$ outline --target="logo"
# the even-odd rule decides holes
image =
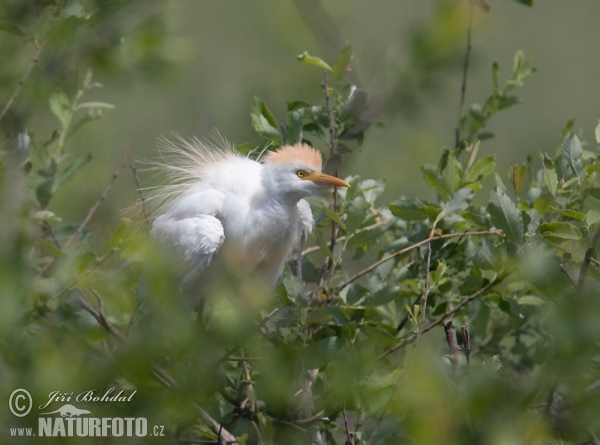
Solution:
[[[115,388],[109,388],[105,393],[98,393],[95,389],[82,392],[78,394],[55,391],[49,393],[47,401],[38,406],[39,412],[37,422],[37,429],[33,426],[24,428],[9,428],[10,436],[65,437],[158,437],[164,437],[164,425],[149,425],[145,417],[92,417],[92,412],[65,402],[73,401],[77,403],[95,404],[100,403],[130,403],[137,390],[127,395],[122,390],[116,394]],[[17,388],[11,394],[8,401],[10,412],[17,417],[25,417],[31,412],[33,401],[31,394],[23,388]],[[49,404],[58,404],[63,403],[58,409],[50,410]]]
[[[31,395],[28,391],[22,388],[18,388],[13,391],[10,396],[8,404],[11,412],[14,416],[19,417],[23,417],[27,415],[31,410],[33,403]]]
[[[59,410],[44,413],[40,413],[40,415],[47,415],[51,414],[58,413],[63,417],[78,417],[83,414],[90,414],[91,412],[87,410],[78,408],[70,404],[67,404],[58,409]]]

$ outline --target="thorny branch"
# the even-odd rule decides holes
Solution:
[[[117,170],[113,174],[111,180],[97,201],[91,208],[83,221],[75,231],[67,240],[63,246],[63,250],[67,249],[76,237],[80,234],[90,221],[93,216],[100,205],[106,198],[114,183],[120,173],[125,166],[128,158],[133,148],[133,144],[132,143],[126,151],[121,163]],[[56,261],[56,257],[54,257],[42,268],[38,276],[42,276],[54,263]]]
[[[126,340],[126,336],[108,321],[104,313],[104,304],[100,295],[94,290],[90,288],[98,300],[99,308],[95,310],[83,295],[79,298],[82,308],[92,315],[104,329],[119,340],[122,341]],[[202,419],[219,439],[218,443],[222,445],[236,444],[239,443],[235,437],[220,424],[216,421],[198,404],[194,403],[194,407]],[[175,379],[157,364],[152,364],[151,370],[156,379],[164,386],[171,389],[179,388],[179,384]]]
[[[34,39],[34,43],[37,49],[35,54],[27,69],[24,74],[19,81],[17,87],[5,106],[0,113],[0,122],[2,121],[5,115],[12,104],[18,96],[23,85],[29,76],[33,68],[37,63],[44,46],[43,44],[41,45]]]

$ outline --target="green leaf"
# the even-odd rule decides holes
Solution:
[[[76,106],[75,109],[76,110],[88,108],[97,109],[115,109],[115,106],[112,104],[101,102],[84,102],[86,103],[81,103]]]
[[[477,267],[481,269],[495,270],[499,270],[501,263],[501,257],[500,253],[496,247],[491,243],[484,239],[483,238],[480,250],[476,254],[473,259],[473,264]]]
[[[579,212],[573,210],[567,209],[562,209],[552,208],[551,210],[557,213],[567,217],[578,221],[583,221],[587,217],[583,214]]]
[[[557,189],[558,185],[558,177],[554,166],[554,162],[548,157],[544,155],[542,158],[543,160],[544,176],[544,180],[548,189],[552,195],[552,196],[556,196]]]
[[[327,206],[323,206],[323,210],[326,216],[333,221],[339,225],[342,230],[346,231],[346,228],[345,224],[340,217],[340,215]]]
[[[487,176],[495,171],[496,165],[495,156],[490,156],[479,159],[465,175],[465,182],[476,182],[480,181]]]
[[[54,191],[54,184],[55,182],[53,177],[52,177],[38,185],[36,189],[36,197],[42,209],[45,209],[48,205],[53,195]]]
[[[521,213],[516,206],[508,196],[504,194],[500,188],[495,188],[490,194],[490,201],[487,207],[492,224],[496,227],[502,230],[509,241],[515,244],[520,244],[523,239],[523,233],[524,227]]]
[[[290,297],[294,299],[298,297],[304,291],[305,285],[302,279],[291,274],[288,269],[285,274],[283,280],[283,284],[287,293]]]
[[[108,253],[122,246],[125,240],[127,239],[131,232],[131,228],[132,224],[131,220],[125,218],[121,218],[119,226],[117,228],[110,237],[106,244],[105,249],[105,253]]]
[[[55,185],[55,189],[63,185],[69,181],[76,173],[92,159],[92,155],[88,153],[89,154],[79,157],[64,170],[62,174],[58,177]]]
[[[371,296],[365,299],[363,305],[368,306],[381,306],[386,304],[393,300],[398,294],[400,288],[395,285],[387,286],[381,289]]]
[[[574,133],[570,132],[565,138],[562,145],[561,156],[561,169],[564,175],[568,170],[576,175],[580,182],[583,177],[582,148],[581,142]],[[572,176],[571,174],[568,178],[569,180]]]
[[[50,108],[51,110],[59,120],[64,128],[66,125],[69,117],[70,111],[70,103],[66,95],[62,92],[55,94],[50,97]]]
[[[521,305],[529,305],[538,306],[547,302],[537,296],[531,295],[524,295],[519,297],[515,299],[518,304]]]
[[[464,188],[456,191],[450,200],[446,204],[445,208],[444,208],[438,218],[440,220],[442,216],[445,217],[460,212],[467,209],[469,205],[470,201],[474,195],[472,188]]]
[[[391,212],[397,217],[407,221],[416,220],[420,220],[430,218],[435,218],[439,213],[439,209],[432,205],[415,198],[416,199],[405,199],[394,203],[388,206]]]
[[[437,193],[439,188],[438,179],[438,168],[435,166],[430,164],[426,164],[420,167],[423,174],[423,176],[428,185]]]
[[[336,114],[337,119],[341,122],[352,121],[357,119],[366,107],[368,98],[365,92],[361,90],[355,90],[352,95],[350,95],[346,101],[341,105]]]
[[[255,96],[253,102],[251,109],[252,124],[256,132],[261,136],[272,141],[277,144],[281,144],[281,137],[278,129],[278,125],[273,115],[263,100]]]
[[[580,230],[572,224],[564,222],[554,222],[550,223],[544,223],[540,225],[539,231],[544,237],[549,238],[556,238],[574,240],[579,240],[582,238],[582,234]]]
[[[515,190],[517,195],[521,195],[524,187],[527,169],[525,164],[521,165],[522,166],[515,165],[511,167],[508,171],[508,175]]]
[[[533,6],[533,1],[535,0],[513,0],[516,2],[529,7]]]
[[[337,80],[341,80],[345,74],[352,60],[353,54],[353,49],[352,45],[348,43],[347,45],[343,47],[333,65],[333,73]]]
[[[334,71],[332,67],[324,61],[318,57],[312,56],[306,51],[305,52],[297,56],[298,61],[303,61],[307,63],[315,65],[328,71],[332,72]]]
[[[31,34],[25,31],[16,25],[5,21],[1,21],[0,24],[0,30],[2,30],[15,35],[26,38],[31,37]]]
[[[600,210],[593,209],[587,212],[585,220],[587,225],[590,226],[600,221]]]

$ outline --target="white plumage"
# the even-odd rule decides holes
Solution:
[[[162,161],[155,164],[171,184],[154,189],[151,199],[154,203],[156,217],[150,232],[173,252],[182,265],[186,282],[195,281],[204,269],[209,273],[217,258],[220,266],[232,275],[250,274],[263,280],[269,288],[275,285],[282,273],[284,265],[303,244],[312,229],[313,219],[309,203],[302,198],[318,193],[327,186],[349,186],[346,181],[321,173],[322,157],[318,151],[304,144],[285,146],[274,152],[268,152],[261,163],[238,153],[224,141],[222,147],[202,143],[196,139],[188,141],[178,136],[177,143],[162,139]]]

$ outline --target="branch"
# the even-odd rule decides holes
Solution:
[[[17,87],[7,103],[3,109],[0,113],[0,120],[1,122],[6,113],[12,104],[18,96],[23,85],[29,76],[33,68],[38,61],[44,46],[38,44],[37,39],[34,42],[37,48],[37,50],[33,58],[24,74],[19,81]]]
[[[461,93],[459,111],[459,120],[458,125],[455,130],[455,148],[459,148],[460,142],[460,122],[464,116],[464,111],[467,81],[468,67],[469,69],[470,54],[472,49],[471,40],[472,29],[473,13],[473,4],[472,0],[469,0],[469,16],[467,32],[467,43],[463,67],[463,74],[461,88]]]
[[[133,173],[138,192],[140,196],[142,210],[144,217],[146,225],[147,231],[151,230],[150,229],[150,222],[146,206],[146,202],[140,182],[137,173],[137,168],[134,163],[130,163],[130,167]]]
[[[460,373],[461,369],[459,359],[459,348],[456,340],[456,336],[453,327],[452,320],[447,323],[443,324],[445,334],[448,345],[450,349],[450,354],[447,356],[451,362],[453,373],[457,377]]]
[[[580,292],[583,291],[586,276],[588,267],[593,258],[595,254],[596,246],[600,240],[600,226],[595,233],[585,253],[584,259],[581,265],[578,281],[577,288]]]
[[[89,288],[91,292],[95,295],[98,301],[99,310],[95,310],[80,290],[81,294],[79,297],[79,300],[82,308],[92,315],[104,329],[117,338],[122,341],[126,339],[125,335],[107,320],[104,311],[104,304],[103,300],[97,291],[92,288]]]
[[[428,250],[426,266],[426,276],[425,287],[423,297],[422,317],[418,327],[416,342],[418,343],[419,339],[420,339],[422,326],[425,324],[426,318],[426,313],[429,291],[430,293],[430,275],[431,259],[432,251],[431,242],[427,243]],[[430,239],[433,234],[435,228],[435,223],[430,235]]]
[[[118,169],[113,174],[111,180],[95,204],[91,207],[82,223],[68,239],[63,246],[63,250],[67,249],[73,241],[82,231],[85,228],[100,205],[106,198],[116,179],[126,164],[129,156],[133,148],[133,144],[131,144],[127,150]],[[53,265],[56,260],[55,256],[42,268],[38,276],[42,275]]]
[[[575,283],[575,282],[566,269],[564,265],[564,264],[561,263],[559,266],[562,271],[566,276],[574,287],[577,289],[578,289],[577,283]]]
[[[349,239],[362,232],[374,229],[385,225],[390,222],[394,221],[394,218],[390,218],[383,221],[380,221],[369,226],[357,230],[351,234],[344,236],[338,237],[337,240],[338,241]],[[308,248],[301,252],[300,256],[304,256],[306,255],[320,250],[322,248],[319,246],[314,246]]]
[[[331,109],[327,71],[324,71],[324,79],[322,85],[325,94],[326,106],[330,139],[330,158],[336,155],[336,142],[333,117]],[[333,253],[335,246],[338,229],[338,225],[333,220],[332,225],[331,237],[329,245],[330,251]],[[334,260],[329,256],[328,256],[324,265],[320,285],[322,286],[326,272],[332,268]],[[333,199],[332,210],[337,213],[338,210],[337,187],[334,187],[333,192]],[[335,176],[339,177],[339,170],[335,169]]]
[[[83,295],[79,297],[82,308],[92,315],[98,322],[108,332],[119,340],[122,341],[126,340],[126,336],[107,320],[104,313],[104,304],[102,298],[94,289],[90,288],[98,300],[99,305],[99,309],[95,310]],[[219,439],[218,443],[221,445],[235,444],[239,443],[235,437],[220,424],[213,419],[199,404],[193,403],[194,407],[202,419]],[[157,364],[152,364],[151,369],[152,373],[159,382],[164,386],[173,389],[181,387],[175,379]]]
[[[443,239],[464,236],[474,236],[497,235],[502,235],[502,231],[489,230],[483,231],[465,232],[444,234],[435,236],[431,236],[425,239],[389,255],[384,257],[356,274],[340,285],[338,287],[334,293],[338,293],[350,284],[359,278],[369,273],[382,264],[396,257],[406,253],[425,244],[439,239]]]
[[[459,311],[466,305],[486,292],[491,288],[502,281],[507,275],[497,277],[485,286],[462,301],[454,308],[452,310],[448,310],[437,319],[426,326],[421,332],[424,333],[443,323],[446,319]],[[377,357],[378,359],[387,356],[392,352],[403,347],[413,341],[417,337],[417,333],[414,333],[396,344],[390,347]]]
[[[470,340],[470,336],[468,328],[468,325],[464,325],[462,326],[461,327],[461,331],[463,339],[464,349],[466,358],[467,368],[467,372],[468,372],[470,364],[471,348]]]

